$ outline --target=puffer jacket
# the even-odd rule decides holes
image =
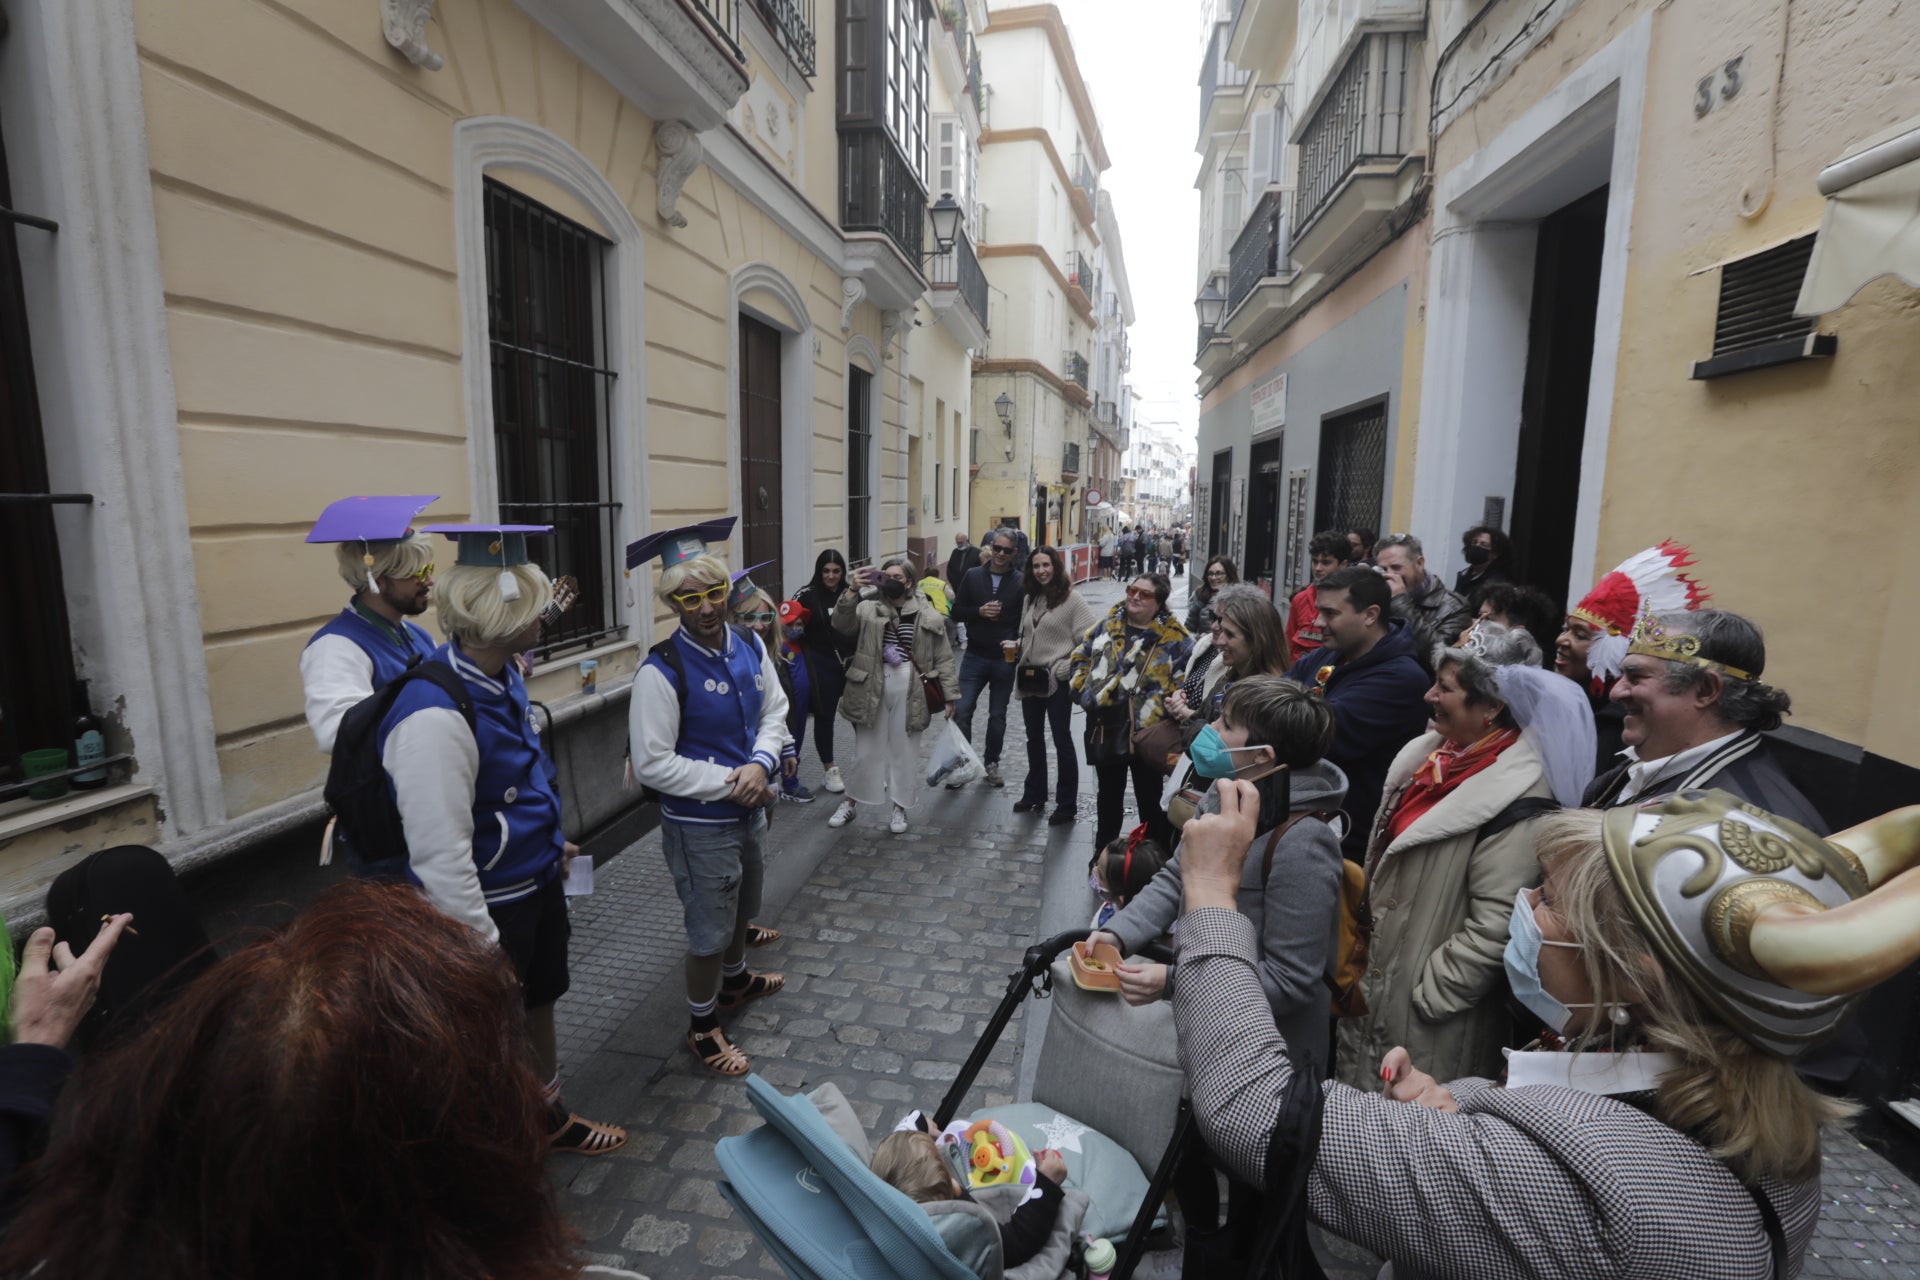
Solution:
[[[844,594],[832,612],[832,624],[838,632],[853,637],[854,652],[845,672],[846,685],[839,704],[839,715],[857,727],[873,727],[878,723],[882,707],[886,667],[882,651],[886,627],[896,616],[913,622],[915,628],[911,659],[919,674],[937,679],[949,704],[957,702],[960,695],[956,660],[947,635],[945,620],[926,598],[917,591],[905,598],[897,610],[886,602],[875,587]],[[907,729],[912,734],[926,729],[932,718],[923,696],[907,698]]]
[[[1368,967],[1360,985],[1370,1013],[1339,1023],[1336,1078],[1354,1087],[1379,1091],[1381,1057],[1396,1045],[1406,1046],[1415,1066],[1443,1082],[1465,1077],[1498,1078],[1509,1021],[1501,991],[1510,919],[1518,891],[1541,880],[1533,840],[1541,818],[1522,820],[1483,840],[1479,829],[1519,797],[1553,798],[1537,755],[1523,737],[1505,750],[1493,764],[1464,780],[1395,839],[1380,847],[1388,818],[1419,767],[1443,744],[1439,733],[1426,733],[1406,745],[1392,763],[1369,845],[1369,902],[1374,921]]]

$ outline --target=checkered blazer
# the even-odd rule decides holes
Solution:
[[[1773,1274],[1770,1247],[1753,1200],[1729,1170],[1694,1141],[1619,1099],[1548,1086],[1509,1090],[1482,1079],[1452,1082],[1460,1110],[1450,1114],[1333,1083],[1326,1084],[1323,1138],[1307,1191],[1313,1220],[1393,1261],[1396,1280],[1765,1280]],[[1257,977],[1257,940],[1249,922],[1236,911],[1206,907],[1183,916],[1177,936],[1181,979],[1172,997],[1181,1055],[1200,1130],[1215,1153],[1238,1177],[1262,1186],[1269,1138],[1292,1071]],[[1765,1183],[1760,1187],[1781,1218],[1789,1249],[1789,1275],[1797,1274],[1819,1211],[1818,1179],[1801,1184]]]

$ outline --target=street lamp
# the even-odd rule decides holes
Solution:
[[[1196,309],[1201,327],[1211,333],[1217,331],[1226,300],[1225,296],[1220,292],[1213,280],[1209,279],[1206,288],[1195,300]]]
[[[1007,392],[1003,391],[994,400],[994,408],[998,417],[1010,435],[1011,431],[1013,400]]]
[[[928,257],[945,255],[953,249],[964,210],[953,198],[949,191],[927,210],[931,222],[935,247]]]

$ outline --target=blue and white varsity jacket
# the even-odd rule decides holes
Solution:
[[[427,631],[404,619],[398,631],[408,641],[403,648],[392,633],[363,615],[351,603],[310,638],[300,660],[307,720],[321,750],[330,754],[340,721],[349,709],[395,678],[415,655],[423,658],[435,650],[435,642]]]
[[[486,675],[451,642],[436,649],[428,660],[446,662],[467,682],[477,726],[472,732],[450,697],[430,682],[416,679],[404,687],[380,729],[377,742],[406,834],[410,876],[439,908],[497,942],[498,932],[488,909],[530,896],[559,874],[564,842],[561,807],[535,717],[519,674],[510,663],[497,677]]]
[[[780,754],[790,739],[786,723],[788,704],[774,662],[757,637],[726,628],[724,651],[710,650],[694,641],[683,626],[670,637],[679,650],[686,681],[686,717],[681,718],[679,684],[664,662],[650,654],[636,675],[630,705],[629,735],[635,779],[659,792],[663,819],[706,826],[742,823],[752,812],[731,802],[727,774],[748,763],[762,764],[770,781],[778,780]]]

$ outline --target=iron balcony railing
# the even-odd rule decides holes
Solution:
[[[1118,403],[1111,399],[1103,399],[1096,405],[1096,417],[1105,425],[1112,427],[1118,425]]]
[[[1280,275],[1287,260],[1287,191],[1268,191],[1257,204],[1253,214],[1235,241],[1229,259],[1227,314],[1231,314],[1263,279]]]
[[[1081,467],[1081,446],[1077,443],[1068,443],[1064,445],[1061,468],[1063,476],[1079,476]]]
[[[1090,158],[1086,153],[1077,151],[1074,155],[1070,171],[1073,181],[1086,195],[1090,201],[1097,197],[1098,189],[1098,174]]]
[[[1225,51],[1232,33],[1233,22],[1230,18],[1214,24],[1200,75],[1200,127],[1204,128],[1214,97],[1223,89],[1237,89],[1246,85],[1250,78],[1248,73],[1236,67],[1227,59]]]
[[[1403,159],[1413,131],[1408,72],[1414,32],[1368,34],[1353,50],[1303,132],[1299,148],[1299,177],[1294,220],[1296,229],[1308,226],[1356,167],[1369,162]]]
[[[745,59],[739,41],[739,6],[743,0],[689,0],[692,10],[699,15],[716,35],[720,36],[731,51],[735,59],[743,63]]]
[[[967,54],[967,86],[977,111],[984,112],[984,104],[982,96],[982,79],[981,58],[977,43],[970,35],[966,43]]]
[[[1090,300],[1095,294],[1095,275],[1091,264],[1085,256],[1079,252],[1070,250],[1066,255],[1065,266],[1068,283],[1077,289]]]
[[[754,0],[759,10],[772,27],[783,48],[799,70],[808,77],[815,75],[815,0]]]
[[[927,195],[914,168],[884,129],[878,126],[841,126],[840,171],[841,225],[844,230],[885,232],[909,260],[917,264],[921,261]]]
[[[1085,356],[1076,351],[1069,351],[1065,358],[1065,371],[1068,379],[1085,391],[1089,382],[1089,365]]]
[[[930,266],[930,282],[936,289],[955,289],[984,328],[988,319],[988,282],[969,238],[964,230],[958,232],[952,251],[934,256]]]

